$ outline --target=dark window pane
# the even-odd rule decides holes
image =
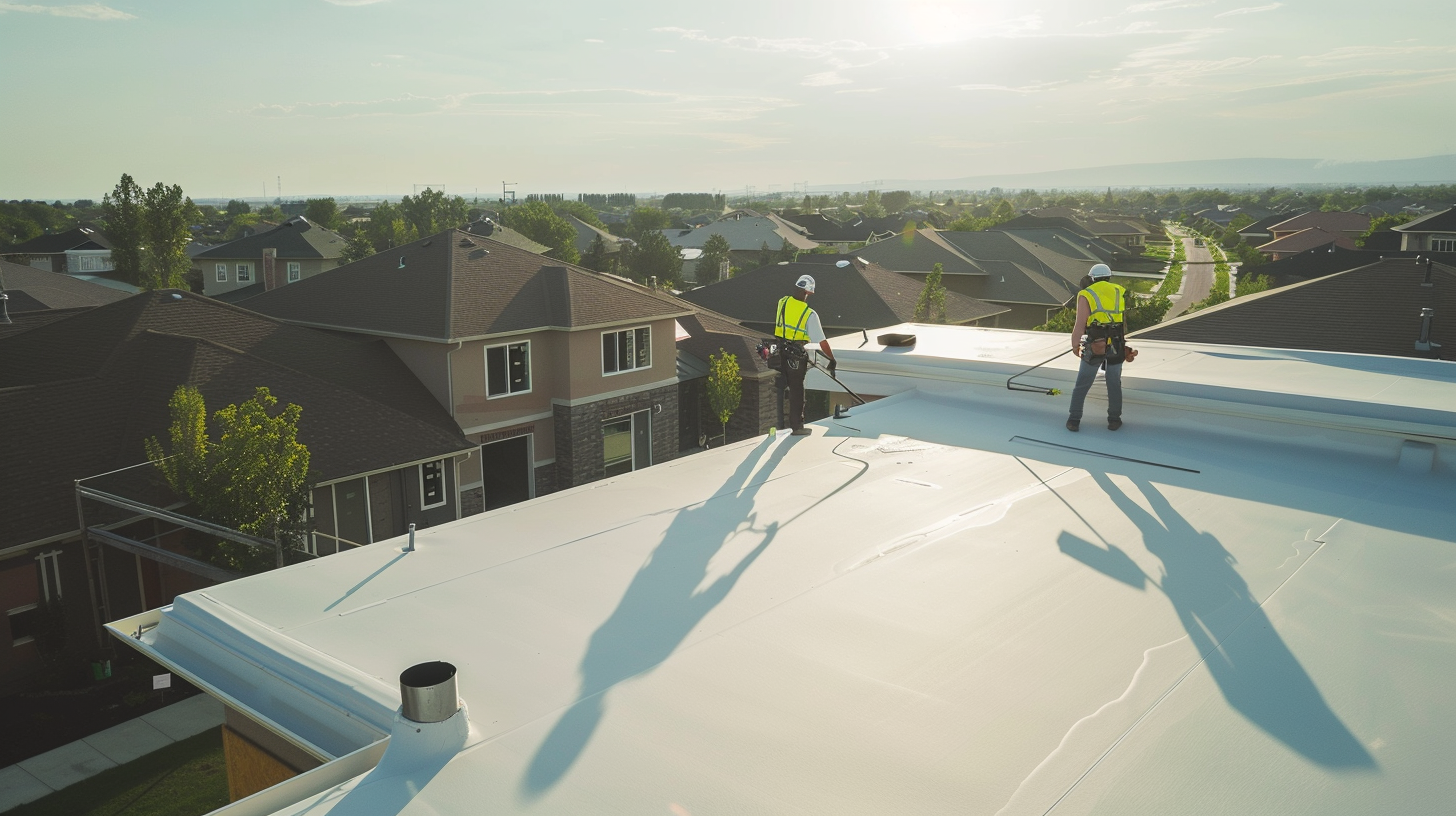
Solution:
[[[35,636],[40,622],[40,614],[38,608],[33,608],[22,611],[9,613],[9,624],[11,632],[12,641],[18,641],[22,639]],[[630,450],[629,453],[629,463],[628,470],[630,470]]]
[[[507,356],[505,347],[494,347],[486,349],[487,388],[487,395],[492,396],[508,393],[507,376]]]
[[[444,501],[444,477],[443,460],[427,463],[421,466],[421,473],[424,505],[434,505]]]
[[[644,327],[635,330],[635,346],[636,358],[634,364],[636,368],[646,368],[651,366],[650,353],[650,327]]]
[[[604,461],[604,475],[611,476],[632,472],[633,447],[632,442],[632,419],[627,417],[603,423],[602,430]]]
[[[603,351],[603,369],[604,373],[614,373],[618,370],[616,359],[616,341],[617,335],[614,333],[607,333],[602,335]]]
[[[632,368],[632,362],[631,333],[627,331],[618,333],[618,355],[617,362],[619,371],[626,371]]]

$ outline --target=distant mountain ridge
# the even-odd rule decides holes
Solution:
[[[1440,184],[1456,182],[1456,153],[1413,159],[1349,162],[1310,159],[1248,158],[1129,164],[1028,173],[984,175],[949,179],[888,179],[872,183],[880,190],[980,190],[996,187],[1012,189],[1088,189],[1106,187],[1263,186],[1299,184]],[[841,186],[826,186],[821,189],[846,190],[871,188],[870,182]]]

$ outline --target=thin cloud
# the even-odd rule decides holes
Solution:
[[[0,13],[11,12],[44,14],[61,17],[97,20],[122,20],[137,19],[134,15],[98,3],[61,5],[57,6],[0,2]]]
[[[1144,2],[1127,7],[1125,13],[1141,13],[1174,9],[1197,7],[1211,4],[1211,0],[1155,0],[1151,2]]]
[[[333,5],[349,7],[371,5],[386,1],[388,0],[323,0]]]
[[[1270,4],[1261,6],[1237,8],[1214,15],[1217,18],[1266,12],[1274,10],[1283,6],[1283,3],[1277,2]]]
[[[1365,59],[1378,59],[1385,60],[1394,57],[1423,53],[1444,53],[1456,50],[1449,47],[1431,46],[1350,46],[1335,49],[1318,55],[1309,55],[1300,57],[1301,62],[1311,66],[1320,66]]]
[[[583,41],[589,43],[593,43],[600,44],[606,42],[602,39],[592,38],[588,38]]]
[[[1031,94],[1049,91],[1065,83],[1061,81],[1057,82],[1047,82],[1035,83],[1023,86],[1010,86],[994,84],[965,84],[954,86],[957,90],[968,91],[985,91],[1006,92],[1020,94]]]

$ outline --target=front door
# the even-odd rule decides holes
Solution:
[[[484,502],[484,510],[490,510],[531,499],[534,476],[531,458],[531,435],[527,434],[483,445],[481,449]]]
[[[625,416],[604,421],[602,427],[604,463],[604,476],[611,477],[649,466],[651,462],[651,411],[645,410]]]

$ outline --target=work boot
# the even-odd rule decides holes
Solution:
[[[791,434],[793,436],[804,436],[811,435],[812,432],[806,428],[800,428],[792,431]]]
[[[1066,422],[1066,428],[1070,431],[1075,432],[1079,432],[1080,423],[1079,419],[1069,419]]]
[[[1123,421],[1119,418],[1109,418],[1107,426],[1110,431],[1115,431],[1122,427]]]

